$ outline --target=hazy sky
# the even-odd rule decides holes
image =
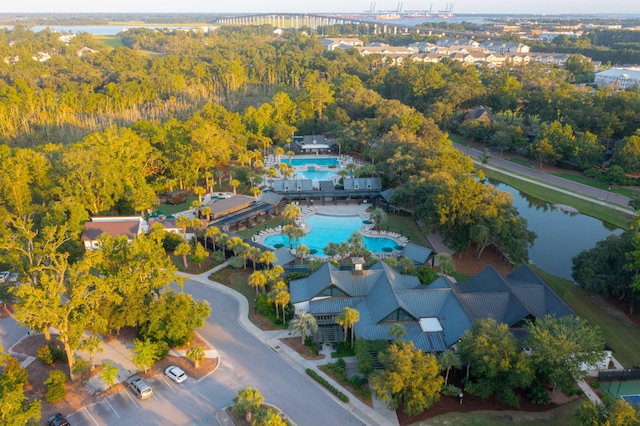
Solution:
[[[196,12],[218,13],[273,12],[359,12],[367,10],[371,7],[372,2],[368,0],[203,0],[19,0],[15,1],[3,0],[0,13],[87,12],[179,12],[187,13]],[[482,1],[472,0],[455,0],[454,12],[463,13],[545,13],[549,14],[570,13],[619,13],[640,14],[640,0],[615,0],[611,1],[591,0],[486,0]],[[404,10],[415,9],[428,9],[433,3],[433,10],[445,9],[447,1],[432,1],[403,0]],[[376,0],[376,10],[388,10],[397,8],[399,0]]]

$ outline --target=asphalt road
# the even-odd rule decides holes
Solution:
[[[564,189],[569,192],[578,195],[582,194],[598,199],[600,203],[608,205],[617,204],[628,210],[633,214],[628,204],[629,198],[609,191],[596,188],[556,176],[534,168],[524,166],[501,158],[497,155],[493,154],[489,160],[489,165],[494,165],[500,168],[544,182],[550,185]],[[459,143],[452,142],[454,146],[460,151],[479,161],[484,151],[480,149],[476,149]]]
[[[350,412],[350,410],[321,387],[242,327],[238,320],[238,303],[232,298],[208,286],[188,280],[185,284],[185,290],[198,299],[208,300],[211,305],[212,313],[205,327],[198,333],[214,345],[220,354],[222,362],[221,368],[208,378],[202,381],[203,385],[210,383],[216,387],[224,386],[230,391],[221,396],[223,405],[231,405],[233,397],[241,387],[255,386],[265,398],[265,402],[278,406],[295,424],[312,426],[341,425],[360,425],[364,424]]]
[[[190,280],[185,283],[184,290],[198,299],[210,301],[212,312],[204,327],[197,331],[204,339],[214,345],[220,355],[221,365],[214,373],[197,382],[191,378],[179,386],[161,375],[145,380],[154,389],[154,397],[143,401],[139,400],[128,390],[118,392],[67,417],[73,425],[139,425],[160,424],[183,425],[202,425],[221,424],[215,414],[233,403],[233,399],[240,389],[249,386],[256,387],[264,397],[266,403],[278,406],[295,424],[313,426],[340,425],[360,425],[364,424],[343,404],[307,376],[242,327],[238,319],[238,304],[236,300],[210,286]]]

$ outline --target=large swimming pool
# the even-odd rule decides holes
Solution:
[[[300,244],[303,244],[311,250],[316,250],[318,255],[324,255],[323,248],[330,242],[338,243],[347,241],[350,235],[358,230],[363,224],[362,219],[358,216],[332,216],[315,214],[308,217],[305,222],[312,228],[305,237],[300,240]],[[367,249],[373,252],[387,252],[393,250],[397,244],[394,240],[387,238],[369,237],[365,237],[364,242]],[[289,247],[289,240],[286,235],[280,234],[275,234],[264,239],[264,245],[274,248],[277,243]],[[293,240],[292,244],[295,249],[295,240]]]
[[[313,165],[324,166],[338,166],[339,162],[337,157],[314,157],[290,158],[282,156],[281,158],[281,162],[290,165],[294,167],[299,166]]]
[[[316,170],[313,166],[309,166],[308,170],[296,171],[292,177],[295,178],[308,179],[314,181],[334,181],[338,176],[337,174],[329,171]]]

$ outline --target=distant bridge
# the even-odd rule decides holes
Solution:
[[[486,39],[492,36],[488,34],[445,30],[420,26],[413,26],[404,24],[380,21],[373,19],[373,16],[369,20],[367,15],[349,15],[282,13],[268,13],[264,14],[258,14],[236,15],[217,19],[216,24],[245,26],[250,25],[270,25],[281,28],[291,27],[296,28],[307,27],[316,29],[322,27],[336,25],[355,25],[365,27],[362,34],[407,34],[411,32],[428,35],[432,34],[458,36],[477,39]]]

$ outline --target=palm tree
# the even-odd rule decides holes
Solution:
[[[281,161],[281,157],[285,152],[283,148],[278,146],[274,150],[275,155],[276,153],[277,158],[277,162],[280,163]]]
[[[342,311],[336,318],[336,323],[344,328],[344,340],[346,343],[346,338],[347,330],[351,327],[351,348],[353,348],[354,340],[354,330],[353,325],[360,320],[360,316],[359,312],[355,309],[349,307],[345,307]]]
[[[277,259],[275,255],[272,251],[266,250],[268,251],[265,251],[260,255],[259,260],[260,262],[266,264],[268,269],[269,269],[271,265],[277,261]]]
[[[184,242],[179,245],[178,245],[174,251],[175,256],[176,255],[182,255],[183,260],[184,268],[188,267],[187,259],[187,255],[191,253],[191,246],[188,242]]]
[[[387,216],[385,212],[381,208],[375,207],[370,211],[369,216],[374,225],[374,229],[380,230],[382,225],[387,222]]]
[[[236,179],[232,179],[229,183],[231,187],[232,186],[233,187],[234,195],[237,195],[237,188],[240,184],[240,181]]]
[[[388,330],[389,335],[393,338],[394,342],[394,343],[399,344],[401,341],[403,337],[407,335],[406,329],[402,323],[393,323],[389,328],[389,332]]]
[[[349,173],[346,169],[342,169],[338,171],[338,174],[342,180],[344,185],[344,177],[345,179],[348,175]]]
[[[206,206],[201,209],[200,210],[200,214],[206,218],[207,222],[209,222],[210,221],[211,209],[209,206]]]
[[[262,191],[259,187],[255,186],[254,185],[251,189],[251,191],[253,195],[254,196],[256,201],[258,200],[258,194],[259,196],[262,192]]]
[[[228,235],[224,233],[221,233],[218,237],[218,242],[220,243],[222,251],[223,251],[223,258],[227,259],[226,258],[226,246],[227,242],[229,239]]]
[[[215,251],[215,247],[216,237],[221,233],[219,228],[215,226],[211,226],[205,231],[204,236],[205,245],[205,249],[207,248],[206,243],[207,239],[211,237],[212,243],[212,250]]]
[[[296,242],[296,256],[300,256],[300,262],[302,265],[305,256],[309,254],[309,250],[307,246],[303,244],[298,245]]]
[[[330,241],[327,244],[324,248],[323,251],[326,255],[332,257],[332,258],[338,254],[338,244]]]
[[[243,259],[243,269],[246,269],[246,262],[250,255],[250,250],[251,246],[248,244],[243,242],[242,244],[237,247],[238,251],[238,253]]]
[[[305,338],[309,332],[313,333],[317,333],[318,326],[315,317],[311,314],[305,311],[300,311],[294,319],[292,319],[289,325],[289,330],[295,332],[299,332],[301,335],[301,343],[304,344]]]
[[[284,219],[289,221],[293,224],[297,218],[301,215],[301,210],[299,206],[295,204],[291,203],[290,203],[285,206],[285,207],[283,211],[283,217]]]
[[[105,350],[101,346],[103,340],[94,335],[90,336],[85,338],[81,341],[80,350],[84,350],[88,351],[89,355],[90,370],[92,371],[95,369],[94,360],[94,356],[96,352],[102,352]]]
[[[289,292],[285,289],[281,290],[280,289],[277,295],[276,294],[275,300],[276,304],[279,304],[282,308],[282,316],[283,324],[286,324],[285,309],[286,307],[289,303],[291,298]]]
[[[194,189],[194,193],[198,196],[198,203],[201,204],[202,202],[202,197],[207,191],[206,189],[200,186],[198,186]]]
[[[349,174],[349,176],[355,177],[355,173],[357,168],[357,165],[354,163],[349,163],[345,167]]]
[[[252,424],[252,412],[259,409],[264,401],[264,397],[259,392],[256,388],[248,387],[240,390],[234,399],[234,403],[233,410],[239,414],[245,414],[245,418],[248,424]]]
[[[438,362],[442,368],[446,369],[445,382],[445,387],[448,382],[448,378],[450,370],[453,367],[457,369],[461,369],[462,363],[460,356],[451,349],[448,349],[442,352],[438,358]]]
[[[182,237],[186,239],[186,233],[187,227],[191,225],[191,219],[185,216],[179,216],[176,220],[175,222],[177,227],[179,227],[182,233]]]
[[[252,245],[249,249],[249,257],[252,261],[254,271],[255,269],[256,271],[256,263],[257,259],[261,256],[262,252],[261,251],[258,247],[253,247]]]
[[[264,288],[267,283],[267,276],[261,271],[254,271],[249,277],[247,282],[249,286],[256,288],[256,294],[258,294],[260,289]]]
[[[305,237],[307,232],[303,229],[298,227],[294,227],[292,234],[293,239],[295,240],[295,244],[296,248],[297,249],[299,245],[299,240]]]
[[[239,251],[241,247],[244,243],[242,239],[238,237],[233,237],[228,240],[226,244],[228,249],[232,250],[234,254],[234,256],[237,256]]]

